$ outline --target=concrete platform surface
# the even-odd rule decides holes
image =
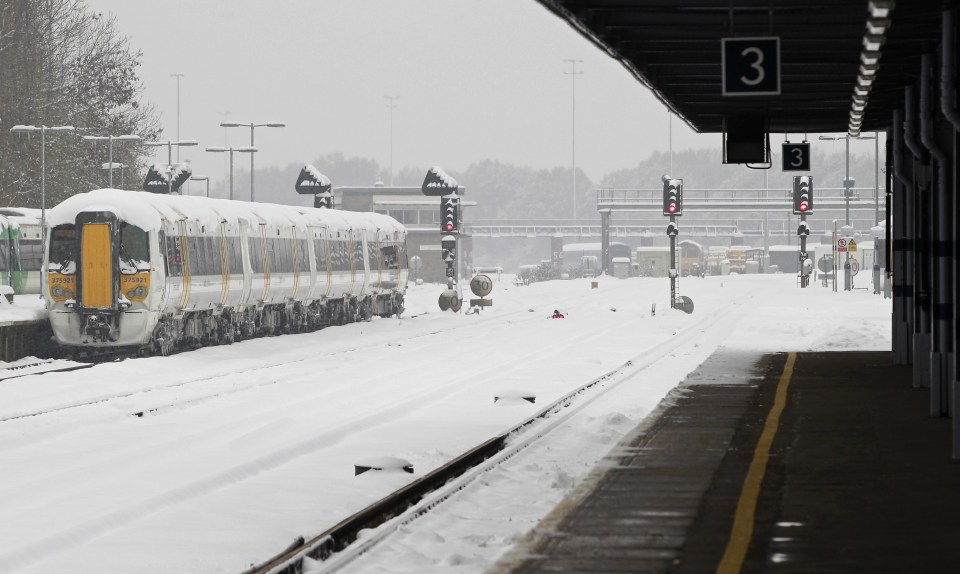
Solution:
[[[489,571],[498,574],[566,573],[841,572],[960,572],[960,464],[950,459],[950,420],[928,416],[928,390],[911,388],[911,366],[893,366],[891,352],[784,353],[759,357],[724,351],[713,355],[667,398],[653,415],[608,454],[595,471],[542,523]]]

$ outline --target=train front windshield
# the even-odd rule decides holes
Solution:
[[[120,269],[122,274],[131,274],[150,269],[149,264],[150,258],[147,232],[139,227],[123,222],[120,229]]]
[[[66,224],[54,227],[51,232],[51,236],[49,248],[48,271],[65,274],[73,274],[76,268],[77,236],[76,229],[73,224]]]

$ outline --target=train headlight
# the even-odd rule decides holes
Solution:
[[[126,295],[130,300],[141,299],[146,296],[146,288],[142,285],[128,291]]]
[[[59,285],[53,287],[52,291],[52,295],[56,298],[61,299],[65,299],[73,297],[73,293],[72,291],[61,286]]]

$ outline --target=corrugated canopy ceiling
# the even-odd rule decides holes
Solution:
[[[546,8],[570,23],[575,29],[620,62],[697,132],[723,132],[723,118],[758,113],[768,116],[770,133],[847,132],[870,12],[868,0],[600,0],[538,0]],[[917,78],[921,53],[937,49],[940,42],[942,11],[957,1],[899,0],[892,9],[880,52],[881,56],[863,118],[862,131],[885,129],[891,122],[893,109],[902,106],[904,86]],[[780,95],[722,96],[721,38],[780,37],[781,81]]]

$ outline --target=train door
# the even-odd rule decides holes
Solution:
[[[321,245],[324,259],[324,263],[318,271],[318,275],[321,271],[326,282],[323,296],[329,298],[333,291],[333,258],[331,234],[329,228],[324,228],[321,233]]]
[[[375,259],[375,262],[371,260],[371,267],[375,269],[375,274],[372,282],[378,289],[382,289],[384,284],[384,263],[385,259],[384,254],[384,245],[383,236],[379,230],[376,233],[376,240],[371,253]]]
[[[363,267],[361,282],[361,288],[360,295],[366,294],[369,290],[372,284],[372,272],[375,265],[374,257],[372,255],[371,250],[373,246],[368,235],[365,231],[361,231],[360,244],[361,259]]]
[[[266,224],[259,224],[257,232],[257,236],[253,241],[254,250],[258,251],[252,261],[255,266],[259,265],[261,276],[263,282],[259,302],[264,303],[268,302],[270,289],[271,273],[270,243],[266,236]]]
[[[241,299],[241,304],[247,304],[251,296],[253,284],[253,266],[252,261],[253,253],[251,249],[251,240],[254,236],[248,221],[244,219],[240,219],[239,224],[240,246],[239,246],[242,264],[241,271],[243,278],[243,283]]]
[[[350,296],[355,295],[358,257],[357,256],[358,243],[357,238],[352,229],[346,230],[346,239],[345,244],[347,252],[343,254],[345,258],[345,270],[349,271],[349,286],[346,291],[346,295]]]
[[[231,259],[230,255],[231,247],[230,240],[227,236],[227,223],[223,220],[218,229],[217,238],[217,242],[219,246],[219,257],[221,268],[221,292],[218,306],[222,308],[226,304],[230,290],[231,284]]]
[[[79,307],[86,309],[116,309],[118,290],[117,220],[115,214],[100,212],[83,212],[76,217],[76,226],[80,233],[80,263],[78,271]]]
[[[178,236],[174,237],[175,248],[179,249],[182,274],[182,290],[180,300],[177,306],[178,309],[183,310],[189,306],[189,302],[191,291],[192,278],[190,266],[190,257],[188,241],[188,229],[186,220],[181,220],[177,222]]]
[[[291,291],[289,297],[294,300],[298,298],[301,280],[301,268],[306,266],[303,246],[305,240],[297,236],[297,227],[292,228],[292,236],[290,240],[291,257],[293,280]]]

